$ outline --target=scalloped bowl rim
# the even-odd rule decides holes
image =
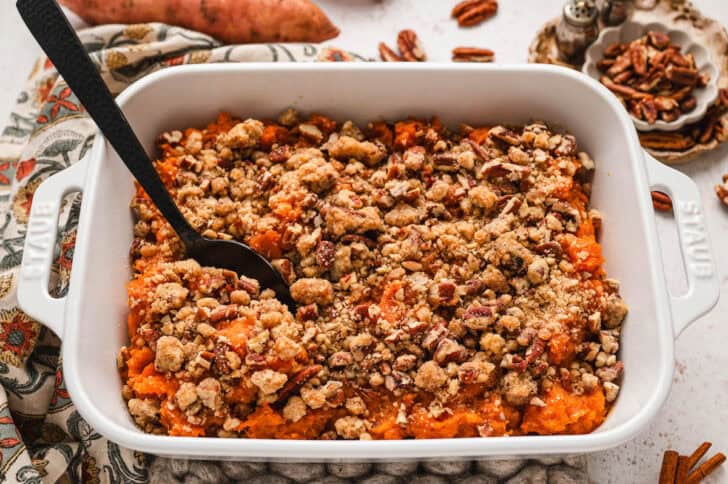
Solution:
[[[621,41],[625,27],[632,26],[640,29],[642,35],[650,30],[656,30],[667,33],[673,42],[674,34],[683,37],[688,41],[674,42],[680,46],[682,51],[688,51],[692,49],[700,51],[704,54],[706,61],[697,65],[699,72],[709,72],[711,77],[708,85],[703,88],[697,88],[694,93],[697,101],[696,107],[691,112],[681,115],[676,121],[668,122],[658,119],[655,123],[651,124],[636,118],[629,113],[630,117],[639,131],[651,131],[655,130],[670,131],[678,130],[688,124],[699,121],[718,97],[718,88],[717,84],[719,72],[708,50],[684,30],[669,27],[662,22],[651,22],[647,23],[628,21],[620,25],[603,29],[600,33],[596,41],[592,43],[586,51],[585,60],[582,70],[584,74],[600,82],[601,73],[596,66],[598,48],[605,45],[606,38],[617,32],[619,41]]]

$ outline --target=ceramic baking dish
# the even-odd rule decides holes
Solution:
[[[674,337],[717,302],[718,286],[697,187],[688,177],[654,160],[642,151],[630,118],[610,91],[586,76],[561,68],[539,65],[514,66],[345,64],[272,65],[266,64],[215,64],[172,68],[149,76],[129,87],[117,100],[149,152],[154,152],[154,138],[167,129],[204,125],[221,110],[261,119],[274,117],[289,105],[305,112],[321,112],[339,120],[351,119],[363,125],[369,120],[439,115],[446,125],[526,122],[538,118],[572,132],[597,162],[592,204],[604,214],[603,246],[608,274],[622,282],[622,295],[631,308],[624,327],[621,357],[626,369],[620,395],[605,423],[592,434],[572,436],[534,436],[394,441],[292,441],[173,437],[146,435],[133,425],[121,396],[115,358],[120,347],[127,343],[125,284],[130,276],[128,260],[133,221],[129,206],[134,189],[131,175],[100,135],[86,158],[44,182],[34,196],[19,287],[19,302],[26,312],[52,329],[63,341],[63,366],[67,387],[81,415],[101,434],[124,446],[157,454],[206,458],[287,459],[291,460],[402,459],[448,457],[485,457],[589,452],[612,447],[636,435],[656,414],[667,396],[673,372]],[[652,187],[672,195],[690,290],[681,297],[670,296],[666,287],[649,191]],[[57,300],[49,296],[47,287],[61,195],[80,190],[84,193],[68,296]]]

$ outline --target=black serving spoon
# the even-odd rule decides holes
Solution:
[[[295,304],[291,297],[288,286],[278,271],[262,256],[243,243],[230,240],[214,240],[203,237],[191,227],[170,196],[143,147],[97,71],[96,67],[84,49],[78,37],[55,0],[18,0],[16,4],[22,18],[37,41],[122,160],[181,239],[188,255],[198,261],[201,265],[230,269],[238,274],[257,279],[262,286],[274,290],[279,300],[295,312]]]

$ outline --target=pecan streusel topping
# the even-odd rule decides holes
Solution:
[[[130,413],[143,430],[159,434],[257,438],[362,439],[447,437],[590,432],[600,424],[618,393],[622,364],[617,357],[622,322],[627,312],[616,281],[606,278],[598,237],[603,218],[588,203],[595,164],[571,135],[554,133],[541,122],[522,127],[462,127],[459,133],[449,132],[437,119],[371,123],[365,128],[313,114],[306,119],[289,109],[277,121],[237,120],[224,113],[208,128],[166,132],[160,138],[161,157],[154,164],[189,223],[207,237],[242,240],[267,257],[289,282],[299,309],[293,315],[256,281],[185,259],[181,244],[140,188],[131,204],[137,218],[131,255],[134,278],[128,285],[130,346],[121,349],[119,364]]]

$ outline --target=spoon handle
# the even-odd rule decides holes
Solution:
[[[16,5],[20,14],[30,31],[103,134],[166,219],[172,226],[187,247],[201,237],[188,223],[172,199],[136,135],[99,74],[95,65],[82,45],[80,40],[55,0],[18,0]]]

